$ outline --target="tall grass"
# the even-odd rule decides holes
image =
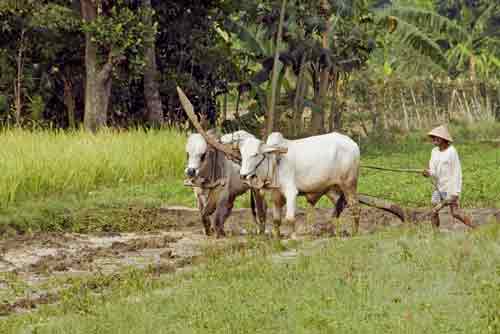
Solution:
[[[17,129],[9,129],[0,131],[0,141],[2,145],[0,152],[0,207],[7,206],[13,202],[29,198],[36,198],[59,193],[87,193],[101,186],[116,186],[122,184],[132,184],[153,182],[158,179],[169,180],[181,178],[185,156],[184,145],[186,136],[174,130],[132,130],[124,132],[109,130],[93,135],[83,131],[68,132],[58,131],[29,131]]]

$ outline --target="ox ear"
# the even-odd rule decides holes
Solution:
[[[282,147],[275,145],[268,145],[264,143],[260,145],[260,153],[263,154],[274,153],[278,154],[282,154],[287,153],[288,149],[286,147]]]

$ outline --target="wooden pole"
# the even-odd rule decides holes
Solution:
[[[241,161],[241,158],[238,152],[233,151],[229,146],[222,144],[218,142],[212,137],[208,135],[198,121],[196,116],[194,112],[194,109],[191,103],[180,87],[177,86],[177,91],[182,105],[186,113],[191,121],[198,132],[202,135],[209,145],[222,152],[230,159],[237,162]]]

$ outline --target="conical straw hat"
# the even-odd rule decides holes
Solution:
[[[442,126],[437,127],[430,131],[428,134],[430,136],[438,137],[446,140],[449,142],[453,142],[453,140],[446,126],[442,125]]]

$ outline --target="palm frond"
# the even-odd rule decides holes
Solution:
[[[245,27],[241,25],[229,18],[224,19],[224,29],[229,32],[237,36],[237,37],[245,46],[249,50],[258,57],[265,55],[266,53],[264,49],[259,42],[249,30]]]
[[[336,15],[342,17],[350,17],[354,15],[355,9],[355,4],[356,3],[351,0],[329,0],[328,2]]]
[[[448,65],[448,61],[441,50],[440,46],[425,33],[417,28],[415,25],[411,24],[400,18],[397,18],[397,28],[393,34],[394,38],[398,40],[403,44],[409,46],[417,51],[421,54],[429,57],[434,62],[442,67],[442,68],[447,69]]]
[[[499,70],[500,68],[500,58],[498,58],[493,55],[491,55],[490,58],[491,63],[497,67]]]
[[[375,14],[380,17],[389,16],[393,16],[410,24],[419,27],[429,33],[445,35],[457,40],[463,40],[467,39],[469,35],[466,30],[457,23],[447,18],[432,11],[411,7],[403,7],[394,6],[390,7],[387,7],[381,10],[376,10]]]
[[[454,66],[457,66],[462,67],[467,65],[469,61],[470,57],[474,55],[474,51],[469,48],[467,44],[465,44],[461,43],[457,45],[447,53],[447,58],[450,64],[454,64]]]
[[[478,16],[474,22],[474,25],[472,31],[472,35],[483,34],[487,29],[490,18],[494,16],[496,14],[498,14],[499,9],[500,9],[498,4],[496,3],[492,3]],[[494,32],[497,33],[498,35],[498,32]]]

